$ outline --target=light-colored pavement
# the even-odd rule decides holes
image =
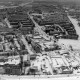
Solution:
[[[76,31],[79,36],[79,41],[80,39],[80,25],[79,27],[78,22],[75,18],[74,20],[71,16],[68,16],[68,17],[74,26],[74,27]]]
[[[34,54],[31,50],[28,43],[25,38],[23,34],[21,38],[21,39],[27,50],[31,55]]]
[[[23,76],[18,77],[20,76],[11,76],[3,75],[5,76],[1,75],[0,78],[0,80],[27,80],[25,79],[30,80],[80,80],[80,76],[76,76],[75,74],[75,76],[71,75],[72,76],[68,75],[70,76],[66,75],[68,76],[65,75],[61,76],[63,75],[58,75],[56,76],[57,75],[52,76],[54,75],[51,76],[51,75],[44,76],[46,75],[37,76],[39,75],[35,76],[25,76],[27,75]]]
[[[35,22],[33,18],[34,17],[28,14],[30,18],[33,22],[35,25],[37,33],[38,31],[40,35],[47,40],[50,40],[50,36],[48,35],[42,30],[42,26],[38,25],[39,24]]]
[[[74,27],[76,31],[76,32],[79,36],[78,40],[65,39],[59,39],[59,42],[57,43],[61,44],[65,44],[66,46],[69,45],[67,46],[72,45],[73,48],[76,49],[80,49],[80,28],[78,24],[78,21],[70,16],[68,16],[68,17],[74,26]]]
[[[12,28],[12,27],[6,17],[5,21],[8,27],[8,28]]]
[[[59,39],[58,44],[65,44],[65,46],[69,47],[67,46],[72,45],[73,49],[80,49],[80,41],[78,40],[65,39]]]

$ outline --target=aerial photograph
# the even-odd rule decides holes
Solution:
[[[0,0],[0,80],[80,80],[80,0]]]

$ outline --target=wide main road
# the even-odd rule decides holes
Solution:
[[[31,16],[28,12],[28,15],[35,25],[36,28],[34,29],[38,32],[39,32],[40,35],[47,40],[50,40],[50,36],[45,33],[42,29],[42,26],[38,25],[38,22],[37,24],[33,18],[33,16]]]
[[[68,14],[68,17],[74,26],[74,27],[76,31],[76,32],[79,36],[78,40],[65,39],[59,39],[59,42],[57,43],[61,44],[65,44],[66,46],[73,45],[71,46],[75,49],[80,49],[80,26],[78,25],[78,21],[70,16]]]
[[[79,41],[80,39],[80,26],[78,25],[78,21],[70,16],[68,16],[68,17],[74,26],[74,27],[76,31],[79,36]]]
[[[70,17],[72,16],[68,16],[70,20],[74,26],[76,31],[79,36],[79,39],[78,40],[64,39],[59,39],[58,44],[61,44],[59,45],[64,44],[67,46],[65,47],[69,47],[69,45],[72,45],[73,49],[80,49],[80,39],[79,41],[80,37],[80,27],[78,25],[77,21],[74,19]],[[31,19],[35,25],[36,27],[36,31],[37,31],[47,40],[48,40],[50,39],[49,35],[47,35],[42,29],[41,30],[42,26],[40,26],[34,21],[33,16],[32,16],[28,14]]]

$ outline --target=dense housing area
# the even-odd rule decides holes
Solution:
[[[57,3],[52,3],[50,2],[47,6],[47,2],[33,2],[33,3],[23,6],[19,6],[12,8],[10,8],[0,9],[0,74],[15,75],[55,75],[72,74],[76,74],[80,73],[80,53],[79,46],[77,50],[74,49],[72,45],[68,44],[67,47],[65,44],[59,43],[59,40],[67,40],[78,41],[80,35],[78,34],[74,24],[72,23],[71,18],[71,12],[67,10],[67,13],[65,8]],[[30,6],[31,5],[33,6]]]

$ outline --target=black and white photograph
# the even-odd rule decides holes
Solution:
[[[80,0],[0,0],[0,80],[80,80]]]

